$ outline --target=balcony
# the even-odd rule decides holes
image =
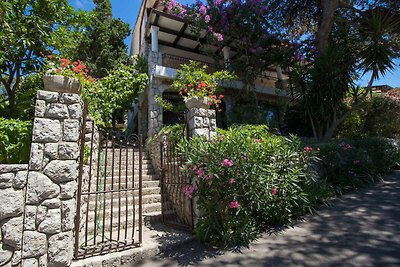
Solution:
[[[192,59],[174,55],[168,54],[162,54],[162,66],[174,69],[179,69],[182,64],[188,64],[191,60],[199,62],[200,66],[207,65],[208,67],[206,71],[209,73],[212,73],[219,70],[222,70],[222,67],[215,64],[212,64],[204,61]],[[283,89],[288,89],[288,79],[280,80],[276,77],[276,73],[273,69],[269,69],[260,74],[258,78],[260,83],[267,87],[271,87]],[[241,74],[237,73],[238,77]]]
[[[208,66],[207,71],[209,74],[222,69],[219,66],[202,61],[173,55],[167,54],[163,54],[162,57],[162,66],[177,69],[179,69],[182,64],[187,64],[192,60],[198,62],[201,66],[206,65]]]

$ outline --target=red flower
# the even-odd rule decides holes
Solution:
[[[52,59],[54,57],[51,55],[47,55],[48,60],[49,59]]]
[[[221,99],[225,96],[221,94],[221,96],[220,94],[218,98]]]
[[[77,67],[74,67],[73,70],[75,73],[79,73],[80,71],[81,70]]]
[[[80,64],[76,61],[74,61],[73,64],[74,66],[78,66]]]

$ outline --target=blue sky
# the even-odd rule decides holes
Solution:
[[[136,20],[142,0],[111,0],[113,11],[113,15],[115,18],[119,18],[126,22],[130,24],[132,30]],[[396,62],[397,68],[391,73],[387,73],[385,77],[378,80],[373,83],[376,85],[380,85],[387,84],[394,87],[400,87],[400,58]],[[69,0],[70,4],[76,9],[91,10],[93,9],[94,5],[92,0]],[[370,74],[368,73],[357,82],[361,86],[366,86],[370,78]],[[190,4],[196,1],[194,0],[179,0],[180,3],[185,4]],[[130,50],[131,36],[124,41],[128,46],[128,50]]]

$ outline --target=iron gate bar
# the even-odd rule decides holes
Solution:
[[[96,185],[95,204],[95,218],[97,218],[93,221],[94,231],[94,244],[96,244],[97,231],[98,227],[97,223],[98,223],[97,219],[99,219],[97,215],[97,210],[99,194],[100,189],[99,186],[100,165],[101,163],[101,148],[98,149],[97,166]],[[100,134],[99,139],[99,144],[103,143],[102,142],[102,137]],[[93,120],[93,124],[94,126],[94,122]]]
[[[143,146],[142,141],[142,137],[140,134],[139,139],[139,204],[139,242],[142,243],[142,228],[143,220],[142,199],[142,156],[142,152]]]
[[[119,251],[140,245],[143,241],[143,210],[142,206],[143,198],[143,178],[142,174],[143,170],[143,144],[141,135],[130,135],[124,140],[118,139],[114,136],[107,134],[105,138],[99,135],[99,150],[95,159],[94,146],[94,123],[92,128],[88,170],[84,168],[84,155],[87,118],[87,105],[83,120],[83,129],[80,136],[81,144],[77,199],[77,215],[75,219],[75,238],[74,259],[115,251]],[[132,215],[133,219],[131,227],[129,220],[129,209],[130,199],[132,199]],[[138,211],[139,223],[137,228],[136,215]],[[98,243],[97,240],[100,230],[102,235]],[[132,179],[132,188],[129,187],[129,179]],[[132,237],[128,239],[129,231],[132,231]],[[138,175],[138,184],[135,185],[136,175]],[[132,166],[128,165],[132,156]],[[138,202],[135,195],[138,190]],[[138,172],[135,167],[139,163]],[[125,203],[123,199],[123,193],[125,193]],[[89,225],[93,225],[93,229],[89,229]],[[86,182],[86,175],[90,176]],[[81,222],[82,217],[87,220]],[[134,160],[139,156],[139,161]],[[93,224],[89,221],[93,218]],[[106,149],[103,154],[103,147]],[[118,177],[115,175],[118,170]],[[126,208],[123,209],[123,202]],[[112,195],[107,197],[107,193]],[[91,165],[97,163],[97,166]],[[125,167],[121,166],[125,163]],[[109,235],[106,231],[110,231]]]
[[[74,257],[76,258],[78,257],[79,243],[79,236],[80,216],[81,196],[82,188],[83,162],[85,138],[86,130],[86,124],[88,109],[88,104],[87,100],[85,100],[84,105],[83,115],[82,128],[80,139],[81,144],[80,151],[79,167],[77,195],[77,213],[75,219],[75,240]]]
[[[104,174],[104,187],[103,185],[104,191],[106,191],[107,179],[107,171],[108,153],[108,132],[106,135],[105,142],[106,146],[105,147],[105,162],[103,176]],[[106,199],[106,195],[104,192],[103,197],[103,212],[102,231],[102,242],[104,242],[105,232],[105,217]]]

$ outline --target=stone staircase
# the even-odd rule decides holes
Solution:
[[[82,214],[82,218],[80,238],[82,244],[85,240],[85,234],[83,229],[87,229],[87,234],[88,246],[96,231],[96,242],[101,241],[103,232],[106,240],[113,240],[117,238],[120,240],[128,239],[132,236],[137,238],[139,222],[139,152],[135,149],[130,149],[129,151],[114,149],[114,155],[111,148],[106,150],[99,166],[99,178],[97,178],[97,168],[93,167],[90,187],[92,192],[100,191],[106,193],[102,194],[98,193],[90,194],[84,202],[84,207],[87,211],[87,214]],[[144,225],[161,221],[161,191],[159,178],[155,173],[150,160],[144,151],[142,154],[142,212]]]

